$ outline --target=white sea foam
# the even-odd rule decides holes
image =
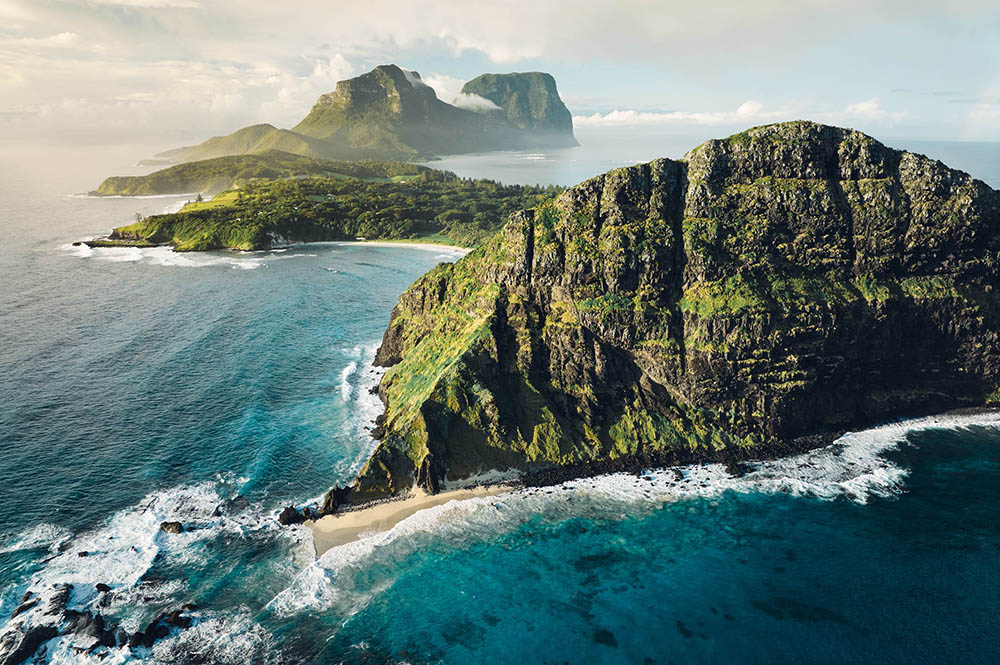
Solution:
[[[236,495],[247,479],[226,476],[216,481],[152,492],[136,505],[115,513],[100,527],[74,535],[53,525],[41,525],[6,542],[5,546],[16,549],[48,546],[53,554],[40,562],[38,569],[25,584],[5,590],[5,595],[19,596],[27,590],[40,602],[0,628],[0,641],[8,631],[19,631],[28,626],[57,625],[61,620],[61,612],[49,611],[58,593],[58,584],[73,584],[73,590],[68,605],[69,609],[99,609],[103,613],[117,616],[126,630],[135,631],[143,626],[143,607],[168,603],[186,590],[185,579],[149,580],[142,579],[155,560],[182,568],[199,563],[205,554],[200,544],[226,534],[249,536],[267,533],[302,538],[296,530],[283,530],[269,515],[239,503],[231,503],[228,498]],[[69,635],[58,639],[50,649],[49,662],[84,662],[76,648],[89,646],[88,637]],[[159,528],[164,521],[181,521],[186,529],[180,534],[167,534]],[[100,662],[125,662],[127,650],[113,650],[102,657]],[[94,587],[98,583],[108,584],[114,592],[103,598]],[[223,646],[228,640],[216,635],[214,646]]]
[[[1000,414],[935,417],[897,423],[845,435],[829,446],[788,458],[748,464],[748,473],[735,477],[721,464],[694,465],[635,474],[614,474],[572,481],[550,488],[525,488],[507,494],[453,501],[415,513],[384,532],[373,533],[356,541],[329,550],[268,604],[268,609],[282,616],[305,610],[326,609],[348,617],[361,609],[391,583],[384,572],[396,569],[394,564],[415,551],[446,543],[449,548],[485,539],[516,528],[532,515],[553,521],[576,517],[618,519],[658,509],[666,504],[689,499],[718,496],[726,492],[784,494],[827,500],[848,500],[863,504],[875,497],[893,497],[904,491],[908,471],[882,456],[899,446],[908,432],[939,428],[956,429],[974,425],[1000,427]]]
[[[111,262],[127,262],[174,267],[209,267],[228,266],[235,269],[252,270],[267,266],[273,261],[307,257],[317,257],[312,253],[303,253],[285,254],[287,249],[240,252],[176,252],[169,246],[149,247],[90,247],[86,245],[65,244],[59,248],[76,257]]]
[[[337,474],[347,478],[355,476],[373,452],[376,444],[371,437],[370,429],[378,415],[382,413],[383,406],[378,396],[370,392],[380,381],[386,369],[372,365],[380,342],[358,345],[344,350],[346,355],[353,359],[343,372],[354,367],[348,375],[354,381],[344,399],[350,403],[351,418],[346,419],[341,434],[359,443],[358,456],[349,457],[336,467]],[[341,395],[345,396],[344,374],[342,374]]]
[[[18,534],[12,534],[5,537],[0,537],[0,553],[8,553],[18,551],[45,548],[51,550],[57,549],[59,545],[69,539],[73,535],[70,531],[62,527],[53,524],[43,523],[30,528]]]
[[[69,194],[66,198],[75,198],[101,200],[112,199],[149,200],[161,199],[182,198],[181,205],[197,197],[198,193],[194,192],[195,193],[177,194],[141,195],[119,195],[97,196],[86,194]]]
[[[347,402],[351,399],[354,389],[350,381],[351,377],[357,373],[358,365],[357,361],[350,361],[344,368],[341,373],[340,379],[341,379],[340,385],[343,401]]]
[[[267,266],[267,261],[306,255],[268,256],[257,253],[209,254],[176,252],[169,247],[89,247],[85,245],[64,245],[60,248],[76,257],[111,262],[127,262],[174,267],[196,267],[229,266],[235,269],[251,270]]]
[[[196,624],[191,627],[155,644],[152,653],[155,662],[167,664],[176,662],[186,655],[197,654],[201,661],[220,665],[244,665],[249,662],[255,662],[263,655],[269,655],[268,662],[277,662],[273,636],[255,621],[249,608],[241,608],[237,613],[223,617],[214,617]]]

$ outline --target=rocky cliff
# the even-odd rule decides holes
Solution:
[[[454,265],[442,264],[419,280],[398,300],[376,361],[390,367],[378,389],[385,404],[376,451],[352,487],[330,492],[326,509],[407,492],[415,482],[430,489],[494,469],[614,468],[616,461],[637,460],[650,464],[766,456],[817,443],[828,434],[886,419],[1000,401],[1000,194],[981,182],[924,156],[893,150],[858,132],[803,121],[761,127],[696,147],[680,161],[662,160],[612,171],[567,190],[550,204],[514,214],[499,235]]]
[[[543,73],[486,75],[467,84],[499,101],[505,110],[497,114],[483,108],[461,108],[438,99],[434,90],[423,82],[418,73],[392,65],[381,65],[360,76],[339,82],[333,92],[321,96],[306,117],[290,131],[263,124],[245,128],[226,136],[215,137],[198,145],[169,151],[159,155],[182,162],[276,150],[329,159],[417,159],[435,155],[558,145],[576,145],[572,132],[572,119],[558,95],[552,76]],[[488,106],[494,103],[480,97]]]
[[[483,99],[495,106],[508,124],[521,131],[518,135],[525,144],[557,146],[573,146],[578,144],[573,135],[572,117],[559,95],[554,78],[549,74],[541,72],[484,74],[466,83],[456,104],[475,102],[475,98]],[[488,105],[469,105],[475,108],[489,110]]]

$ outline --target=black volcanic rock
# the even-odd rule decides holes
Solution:
[[[664,159],[608,172],[564,192],[548,205],[513,214],[500,234],[455,264],[441,264],[400,296],[376,360],[392,367],[379,386],[386,408],[379,446],[343,502],[356,503],[407,492],[418,479],[432,489],[441,479],[461,480],[492,469],[584,473],[649,464],[757,458],[821,444],[837,432],[882,420],[1000,402],[1000,194],[978,180],[921,155],[894,150],[858,132],[801,121],[761,127],[699,146],[678,161]]]
[[[279,523],[286,526],[291,525],[300,524],[306,520],[301,513],[292,506],[286,506],[279,514],[277,519]]]

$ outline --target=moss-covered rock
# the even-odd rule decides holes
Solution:
[[[407,491],[416,481],[433,490],[443,479],[460,480],[491,469],[532,471],[626,458],[666,461],[752,457],[801,439],[891,418],[995,401],[1000,380],[1000,262],[1000,195],[983,183],[923,156],[893,150],[858,132],[801,121],[761,127],[694,148],[682,161],[661,160],[609,172],[567,190],[552,202],[512,215],[500,234],[454,265],[441,265],[416,282],[398,301],[376,361],[390,367],[379,388],[386,407],[378,450],[344,500],[361,501]]]

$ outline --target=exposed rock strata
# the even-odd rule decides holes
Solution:
[[[1000,306],[1000,195],[985,184],[924,156],[893,150],[858,132],[802,121],[762,127],[696,147],[680,161],[663,159],[606,173],[568,190],[549,205],[515,214],[497,236],[456,264],[442,264],[417,281],[398,300],[376,361],[390,367],[378,389],[386,406],[377,449],[352,488],[333,491],[327,508],[400,494],[416,483],[433,490],[443,480],[461,480],[491,469],[538,470],[622,464],[627,460],[674,461],[751,458],[794,448],[796,441],[888,419],[998,401]]]

